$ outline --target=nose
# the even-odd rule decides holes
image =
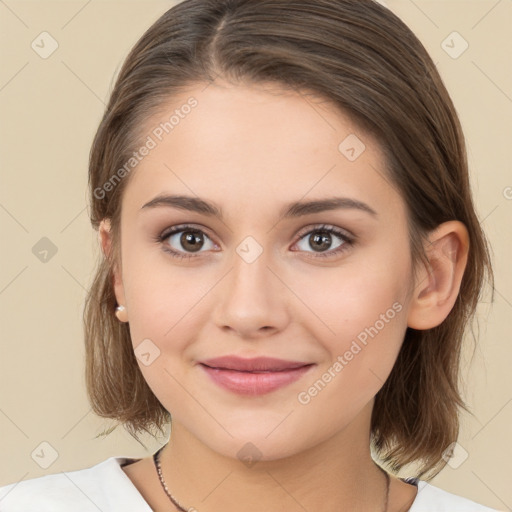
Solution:
[[[216,303],[213,319],[218,328],[224,331],[229,331],[241,338],[248,339],[255,339],[268,336],[284,329],[289,321],[289,302],[291,293],[283,282],[283,278],[279,276],[266,256],[266,250],[255,261],[247,262],[236,252],[233,256],[233,265],[217,287],[216,295],[214,299]]]

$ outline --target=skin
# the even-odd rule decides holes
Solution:
[[[148,338],[161,353],[149,366],[137,362],[149,386],[173,418],[171,439],[161,455],[164,477],[173,495],[183,504],[201,511],[315,511],[322,502],[322,512],[347,511],[380,511],[384,508],[385,478],[370,457],[369,430],[374,397],[393,368],[407,326],[425,330],[441,323],[454,305],[467,259],[468,235],[463,223],[450,220],[431,233],[426,244],[431,268],[412,269],[405,202],[386,177],[385,162],[377,142],[343,114],[321,99],[274,86],[234,85],[219,80],[205,88],[202,83],[173,98],[145,124],[146,135],[192,95],[199,103],[135,168],[122,199],[120,259],[114,271],[116,301],[127,309],[118,318],[128,322],[134,348]],[[263,355],[316,364],[308,374],[292,384],[262,396],[240,396],[215,385],[197,364],[200,360],[230,354],[248,357]],[[402,308],[305,406],[296,397],[314,384],[351,345],[353,340],[397,303]],[[169,510],[172,506],[161,487],[151,457],[122,468],[154,510]],[[337,209],[284,219],[278,212],[289,202],[328,198],[334,195],[356,199],[369,205],[377,215],[354,209]],[[167,206],[141,208],[161,193],[196,196],[216,204],[223,212],[223,219]],[[355,243],[336,255],[328,255],[345,242],[333,233],[322,258],[310,238],[323,223],[356,236]],[[165,229],[186,223],[206,233],[198,253],[180,244],[181,232],[161,242],[155,240]],[[416,488],[392,477],[388,512],[408,510],[416,494]],[[367,147],[355,161],[349,161],[337,146],[350,134],[356,134]],[[254,238],[264,252],[250,264],[235,251],[248,235]],[[247,442],[257,447],[259,461],[248,468],[236,455]],[[104,255],[113,250],[109,223],[107,218],[99,228]],[[164,245],[193,257],[179,260],[163,250]]]

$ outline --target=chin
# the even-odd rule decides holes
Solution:
[[[284,423],[280,417],[281,424],[275,420],[269,428],[267,422],[258,422],[258,418],[246,419],[245,425],[224,424],[227,430],[233,437],[228,434],[221,428],[215,429],[215,434],[211,431],[200,431],[193,429],[193,433],[198,439],[212,450],[226,457],[239,459],[249,467],[256,462],[274,461],[295,455],[313,446],[323,439],[317,439],[318,433],[308,432],[303,428],[293,427]]]

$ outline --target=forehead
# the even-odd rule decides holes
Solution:
[[[136,166],[123,200],[126,204],[140,207],[161,192],[194,195],[210,199],[217,204],[243,206],[250,202],[268,205],[298,200],[307,196],[313,198],[329,195],[344,195],[379,203],[400,202],[400,198],[386,177],[385,161],[377,141],[331,103],[312,93],[281,88],[276,85],[235,85],[220,83],[198,84],[169,99],[158,112],[145,122],[141,141],[151,141],[152,147]]]

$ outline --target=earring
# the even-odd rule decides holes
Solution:
[[[118,320],[122,322],[127,322],[126,308],[122,305],[118,305],[115,310],[115,314]]]

